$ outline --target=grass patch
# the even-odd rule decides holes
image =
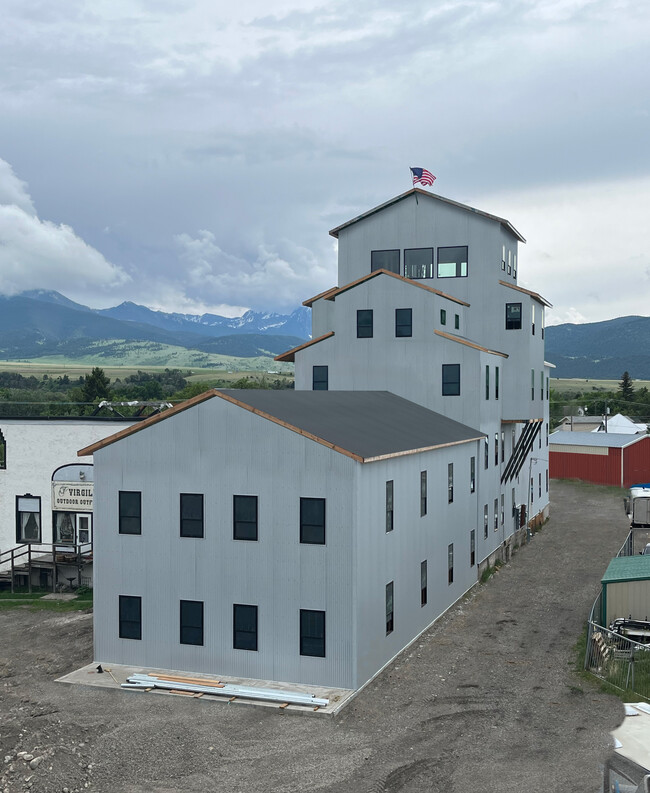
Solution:
[[[0,599],[0,611],[7,611],[17,609],[28,609],[32,611],[47,611],[62,612],[81,611],[93,608],[93,598],[92,591],[86,588],[86,592],[81,592],[76,599],[63,601],[55,600],[43,600],[44,595],[49,593],[48,591],[37,593],[18,593],[2,592]]]

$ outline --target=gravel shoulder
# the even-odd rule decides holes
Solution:
[[[19,608],[0,612],[0,793],[30,790],[34,793],[89,790],[105,793],[166,793],[336,791],[364,792],[423,791],[510,793],[536,789],[598,791],[600,766],[610,750],[610,732],[624,719],[622,703],[576,677],[573,672],[573,648],[587,617],[607,563],[621,545],[628,531],[621,491],[567,482],[552,482],[550,522],[489,581],[471,591],[334,718],[316,718],[263,708],[232,706],[170,696],[154,696],[57,684],[53,679],[92,661],[92,616],[87,611],[56,615]]]

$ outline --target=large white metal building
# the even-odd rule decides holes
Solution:
[[[415,188],[331,232],[339,241],[339,285],[312,299],[313,339],[279,358],[296,362],[296,392],[212,391],[79,451],[95,456],[95,654],[97,661],[351,688],[361,687],[476,582],[481,568],[498,556],[506,556],[524,526],[548,513],[548,365],[544,363],[544,298],[517,285],[518,233],[509,222]]]

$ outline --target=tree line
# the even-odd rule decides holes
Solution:
[[[107,415],[109,411],[103,407],[98,413],[99,402],[179,402],[214,388],[261,388],[276,389],[293,388],[293,381],[286,377],[270,379],[263,375],[244,376],[233,382],[220,378],[192,383],[188,379],[191,373],[176,369],[166,369],[162,372],[152,372],[141,371],[123,378],[110,379],[101,367],[94,367],[90,374],[71,379],[67,375],[52,377],[45,374],[39,378],[32,375],[26,376],[13,372],[0,372],[0,417],[59,417],[93,415]],[[134,416],[141,410],[140,406],[119,405],[114,409],[124,416]]]

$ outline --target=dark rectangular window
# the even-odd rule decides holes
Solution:
[[[453,463],[448,463],[448,503],[452,503],[454,498],[453,485]]]
[[[501,493],[500,498],[500,520],[502,528],[504,526],[505,514],[505,495]]]
[[[453,583],[454,577],[454,550],[453,543],[448,545],[448,584]]]
[[[501,270],[505,271],[506,267],[506,248],[503,244],[502,249],[502,250]]]
[[[489,464],[489,440],[486,436],[484,442],[484,468],[488,470]]]
[[[460,326],[460,316],[457,314],[455,314],[454,317],[454,325],[455,329],[459,330]]]
[[[427,513],[427,471],[421,471],[420,478],[420,515],[424,517]]]
[[[186,494],[182,493],[180,496],[180,537],[200,538],[204,537],[204,498],[203,494]]]
[[[437,272],[438,278],[455,277],[466,277],[468,273],[468,250],[467,246],[455,246],[451,247],[438,247],[438,265]]]
[[[258,537],[258,496],[237,495],[233,495],[233,539],[238,540],[253,541],[257,541]]]
[[[442,395],[460,395],[460,364],[442,364]]]
[[[401,309],[395,309],[395,337],[412,337],[412,308],[403,308]]]
[[[41,500],[40,496],[32,496],[28,493],[23,496],[16,496],[16,543],[41,543]]]
[[[394,586],[392,581],[386,585],[385,592],[385,602],[386,624],[386,633],[387,635],[393,632],[394,628],[394,609],[393,594]]]
[[[484,538],[488,538],[489,528],[489,511],[487,503],[484,507]]]
[[[0,470],[6,470],[6,441],[0,429]]]
[[[472,568],[475,564],[476,548],[476,540],[475,536],[476,534],[475,530],[470,530],[470,565]]]
[[[540,499],[542,495],[542,476],[540,472],[538,476],[539,480],[539,488],[538,493]]]
[[[421,562],[421,588],[421,606],[427,605],[427,560]]]
[[[470,460],[470,492],[473,493],[475,492],[476,482],[476,459],[473,455]]]
[[[490,399],[490,372],[489,365],[486,365],[485,370],[485,399],[488,400]]]
[[[531,369],[531,399],[534,400],[535,398],[535,373],[534,369]]]
[[[508,258],[507,271],[509,275],[512,273],[512,254],[510,250],[508,252]]]
[[[369,309],[363,309],[361,310],[357,310],[357,338],[373,338],[373,310]]]
[[[394,490],[394,485],[393,480],[386,481],[386,496],[385,501],[386,523],[386,532],[390,532],[393,531],[394,525],[394,506],[393,502]]]
[[[141,640],[142,619],[141,618],[141,597],[120,595],[119,598],[119,638]]]
[[[204,603],[201,601],[196,601],[180,600],[180,643],[183,644],[202,646],[204,642],[203,635],[203,613]]]
[[[300,542],[307,544],[325,544],[325,499],[321,498],[300,498]]]
[[[535,478],[531,477],[530,482],[530,499],[532,505],[534,498],[534,479]]]
[[[371,251],[371,271],[383,269],[400,275],[400,249],[396,250],[389,250]]]
[[[440,313],[440,324],[444,326],[445,324],[446,326],[446,310],[441,308]]]
[[[516,279],[517,273],[517,255],[515,252],[513,255],[513,277],[515,277]]]
[[[419,248],[417,249],[405,249],[404,254],[404,276],[411,279],[425,279],[434,277],[434,248]]]
[[[544,398],[544,372],[540,370],[540,398],[543,402]]]
[[[498,530],[498,522],[499,518],[498,509],[498,498],[494,498],[494,531]]]
[[[318,365],[312,366],[312,390],[328,390],[328,366]]]
[[[550,379],[547,375],[546,380],[546,399],[549,400],[550,380]]]
[[[505,432],[503,429],[501,432],[501,463],[503,464],[505,461]]]
[[[531,309],[531,334],[535,336],[535,306],[536,305],[532,304]]]
[[[549,426],[548,422],[546,422],[545,427],[546,443],[547,448],[549,444]]]
[[[300,655],[316,657],[326,657],[326,640],[325,611],[308,610],[300,609]]]
[[[233,648],[244,650],[257,651],[258,647],[257,633],[258,621],[258,607],[254,605],[233,604]]]
[[[494,449],[495,465],[499,465],[499,436],[498,432],[495,434]]]
[[[549,490],[549,471],[547,468],[545,474],[545,479],[546,491],[548,494]]]
[[[137,535],[141,534],[141,492],[133,491],[119,491],[119,533]]]
[[[522,325],[522,303],[506,303],[505,310],[505,329],[521,329]]]
[[[499,379],[500,371],[498,366],[495,366],[495,400],[499,400]]]

